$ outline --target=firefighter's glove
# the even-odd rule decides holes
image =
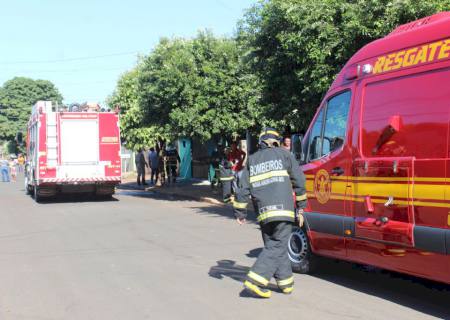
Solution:
[[[296,223],[300,228],[303,227],[304,223],[304,220],[303,209],[296,209],[295,219]]]

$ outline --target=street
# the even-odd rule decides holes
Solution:
[[[449,306],[450,292],[446,286],[382,271],[367,270],[348,263],[326,260],[322,262],[320,271],[314,275],[295,275],[296,287],[289,297],[275,291],[270,300],[252,299],[242,293],[242,279],[260,251],[261,243],[259,231],[255,222],[240,227],[233,219],[230,208],[192,201],[183,200],[144,191],[120,190],[111,201],[97,201],[81,198],[66,197],[38,204],[25,195],[21,181],[14,183],[0,183],[0,320],[42,319],[108,319],[275,319],[421,319],[450,318]]]

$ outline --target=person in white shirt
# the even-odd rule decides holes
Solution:
[[[159,169],[159,158],[158,151],[157,153],[153,147],[151,147],[148,156],[148,160],[150,165],[151,173],[151,184],[155,184],[156,185],[158,181]]]

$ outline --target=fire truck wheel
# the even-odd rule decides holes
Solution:
[[[314,264],[315,260],[310,247],[309,240],[304,229],[298,227],[294,227],[288,243],[288,253],[292,268],[294,272],[302,273],[303,274],[312,272],[314,268]]]
[[[34,192],[33,197],[35,201],[39,203],[40,202],[42,197],[40,196],[39,192],[39,188],[38,186],[34,186]]]
[[[32,187],[29,183],[29,180],[27,175],[25,173],[25,179],[24,183],[25,191],[27,195],[31,195],[32,191]]]

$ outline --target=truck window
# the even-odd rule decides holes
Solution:
[[[309,138],[305,138],[305,145],[303,149],[307,154],[307,162],[317,159],[334,151],[339,149],[343,145],[347,127],[347,122],[351,97],[351,91],[346,91],[331,98],[327,103],[325,107],[323,107],[315,121],[309,134]],[[324,124],[324,112],[326,115]]]
[[[318,159],[321,155],[321,145],[322,141],[321,137],[323,126],[323,109],[324,111],[323,107],[316,119],[312,127],[307,147],[305,149],[307,152],[307,162],[312,161],[310,160]]]
[[[338,149],[343,145],[345,137],[347,127],[347,123],[351,93],[349,90],[330,99],[327,104],[327,109],[325,122],[325,126],[323,138],[323,149],[322,154],[325,155],[330,153]]]

